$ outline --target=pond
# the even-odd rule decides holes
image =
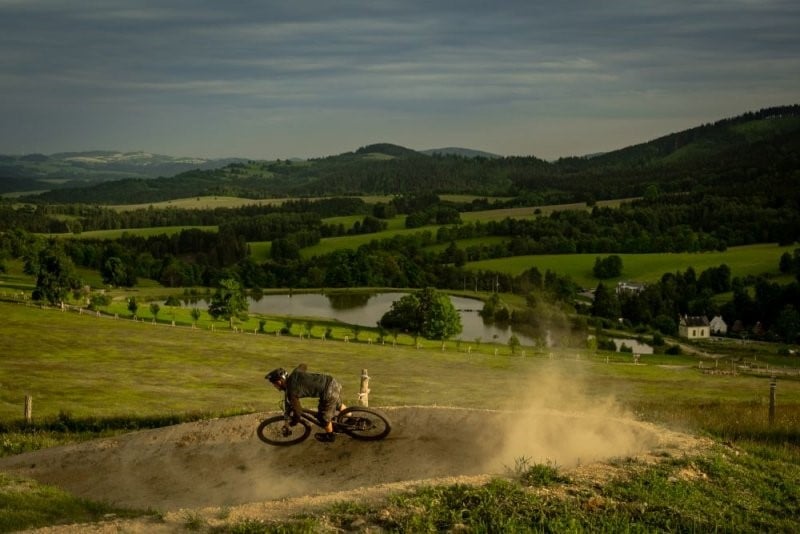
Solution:
[[[272,295],[265,295],[258,299],[248,298],[249,312],[261,314],[300,317],[315,317],[336,320],[346,323],[372,328],[376,327],[378,320],[390,309],[392,304],[407,294],[400,292],[386,292],[384,293],[355,293]],[[516,331],[508,326],[484,323],[479,313],[483,306],[481,300],[462,297],[450,296],[450,300],[459,313],[463,328],[462,333],[455,338],[468,342],[475,342],[479,337],[481,342],[494,342],[506,345],[511,335],[516,335],[522,345],[531,346],[536,344],[534,339]],[[198,303],[205,306],[205,302]]]

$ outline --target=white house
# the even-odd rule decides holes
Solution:
[[[701,339],[710,337],[710,329],[709,322],[706,316],[690,316],[684,315],[679,317],[679,336],[688,339]]]
[[[645,286],[642,284],[638,283],[623,281],[617,283],[616,289],[616,293],[619,295],[626,292],[635,293],[639,293],[644,290]]]
[[[727,325],[721,316],[716,316],[710,321],[709,325],[711,333],[716,334],[726,334],[728,329]]]

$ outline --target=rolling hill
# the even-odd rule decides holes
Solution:
[[[293,196],[390,195],[417,192],[519,197],[541,204],[642,196],[649,191],[747,195],[767,193],[789,199],[797,198],[797,171],[800,167],[800,105],[766,109],[675,133],[644,143],[589,158],[572,157],[548,162],[535,157],[471,158],[453,154],[430,155],[387,143],[364,146],[353,152],[304,161],[258,161],[236,162],[219,169],[189,171],[176,176],[152,179],[125,179],[84,188],[55,190],[30,198],[34,201],[55,202],[138,203],[206,195],[220,195],[260,198]]]

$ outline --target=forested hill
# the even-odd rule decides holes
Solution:
[[[466,157],[454,154],[425,154],[392,144],[368,145],[355,151],[319,159],[235,163],[218,170],[190,171],[171,178],[120,180],[78,190],[51,191],[32,200],[50,202],[140,203],[211,194],[261,198],[267,197],[396,194],[423,192],[513,196],[536,202],[554,202],[639,196],[653,191],[728,194],[739,196],[768,195],[774,199],[797,200],[800,168],[800,105],[766,109],[675,133],[644,143],[594,157],[571,157],[549,162],[533,157]]]

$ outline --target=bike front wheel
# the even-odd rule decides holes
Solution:
[[[288,426],[285,416],[279,415],[264,419],[259,425],[256,432],[260,440],[268,444],[278,446],[286,446],[296,444],[305,440],[311,434],[311,427],[305,420],[301,420],[296,426]]]
[[[362,407],[350,407],[341,412],[337,419],[338,430],[358,440],[372,441],[384,439],[391,432],[391,424],[388,418],[383,414],[373,409]]]

